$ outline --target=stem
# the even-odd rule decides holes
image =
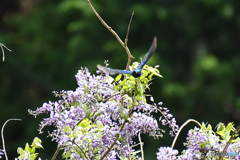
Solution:
[[[171,147],[173,150],[173,148],[178,137],[180,133],[184,126],[185,127],[188,123],[193,122],[194,122],[201,127],[201,124],[197,121],[193,119],[190,119],[188,120],[180,127],[178,132],[175,137]]]
[[[158,111],[163,115],[164,119],[166,119],[169,123],[169,119],[164,115],[166,114],[163,114],[161,110],[157,108]],[[170,122],[169,124],[173,130],[174,134],[176,134]]]
[[[61,148],[60,145],[55,152],[51,160],[55,160]],[[74,131],[77,125],[78,126],[80,124],[85,117],[83,119],[79,120],[75,126],[73,128],[73,133]],[[76,144],[75,141],[74,143]],[[80,148],[79,145],[78,147]],[[73,142],[73,141],[72,140],[72,142]]]
[[[134,10],[133,12],[129,23],[127,32],[125,40],[125,47],[127,47],[128,37],[130,29],[130,27],[134,13]],[[130,55],[132,54],[128,54],[128,60],[126,68],[126,70],[129,70],[129,68],[131,61],[133,57],[133,56]]]
[[[5,56],[3,47],[9,51],[11,52],[12,51],[3,44],[1,42],[0,45],[3,55],[2,61],[6,60],[5,59]],[[16,120],[16,119],[15,118],[15,120]]]
[[[109,97],[101,101],[104,103],[111,98],[121,93],[117,93],[113,95],[112,95]]]
[[[130,27],[134,13],[134,12],[133,10],[132,15],[130,19],[130,21],[128,27],[126,36],[125,41],[125,46],[127,46],[128,38],[129,33],[130,29]]]
[[[231,137],[224,148],[223,153],[226,152],[226,151],[228,147],[232,141],[237,135],[238,132],[240,132],[240,127],[238,127],[236,133],[235,131],[234,135],[231,136]],[[222,160],[224,156],[222,154],[219,158],[219,160]],[[233,158],[236,156],[232,157]]]
[[[103,155],[100,159],[101,160],[103,160],[111,150],[116,143],[117,141],[117,137],[108,149]],[[129,117],[131,113],[134,106],[135,100],[135,95],[134,93],[133,100],[132,107],[129,111],[128,113],[128,117]],[[119,131],[120,132],[121,132],[127,121],[126,119],[125,119]],[[122,103],[123,106],[123,98],[121,103]],[[137,87],[137,84],[134,86]]]
[[[143,144],[141,140],[140,131],[138,135],[138,136],[140,144],[141,152],[142,159],[140,160],[144,160],[144,155],[143,148]]]
[[[80,147],[78,144],[76,144],[74,140],[72,142],[76,145],[83,154],[85,157],[85,158],[89,160],[89,159],[85,153]]]
[[[61,148],[60,145],[55,152],[51,160],[55,160]]]
[[[113,35],[123,47],[126,51],[126,52],[128,55],[128,61],[127,65],[126,70],[128,70],[131,60],[134,57],[131,54],[131,53],[128,47],[127,46],[126,40],[125,39],[125,43],[121,40],[117,33],[109,26],[107,24],[101,17],[94,8],[91,3],[90,0],[87,0],[88,3],[92,10],[96,16],[100,21]],[[130,25],[129,23],[129,27],[128,31],[129,31],[130,27]],[[131,24],[132,17],[130,21]],[[128,37],[128,32],[127,34]],[[133,14],[132,15],[133,17]]]
[[[3,125],[1,131],[2,143],[5,156],[5,159],[8,160],[7,154],[5,146],[4,135],[3,134],[4,128],[7,123],[12,120],[21,121],[21,119],[8,119]],[[0,42],[0,44],[1,44],[1,43]]]

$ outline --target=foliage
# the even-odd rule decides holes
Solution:
[[[134,93],[137,95],[144,95],[146,87],[147,89],[149,85],[153,78],[151,77],[154,75],[162,78],[162,76],[159,72],[157,68],[159,66],[157,66],[154,68],[147,65],[144,65],[142,72],[142,76],[139,77],[139,79],[134,78],[133,76],[125,75],[123,80],[121,82],[120,80],[122,76],[122,74],[119,74],[115,79],[116,82],[118,82],[116,86],[115,86],[117,90],[123,89],[122,90],[126,93],[132,93],[132,89],[136,90]],[[131,72],[132,71],[140,66],[138,62],[134,62],[130,68]],[[135,85],[137,84],[142,84],[140,85]],[[146,102],[145,99],[144,101]]]
[[[20,146],[17,150],[17,151],[20,156],[17,158],[15,159],[18,160],[35,160],[37,158],[38,154],[39,153],[34,153],[36,152],[36,148],[37,149],[43,148],[41,144],[43,142],[37,137],[35,137],[31,145],[31,148],[28,143],[26,143],[25,148],[26,149],[22,149]]]

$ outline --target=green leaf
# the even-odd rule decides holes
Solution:
[[[26,143],[25,147],[25,151],[29,152],[30,150],[31,152],[31,148],[30,148],[28,143]]]
[[[160,74],[156,72],[154,72],[154,75],[159,77],[162,78],[164,77]]]
[[[216,133],[223,137],[224,136],[225,126],[223,123],[219,123],[217,126],[217,132]]]
[[[31,160],[35,160],[37,158],[38,154],[39,153],[33,153],[35,154],[31,154]]]
[[[41,139],[40,139],[37,137],[35,137],[31,146],[32,147],[38,148],[42,148],[44,147],[40,144],[42,143]]]
[[[115,79],[115,80],[117,83],[120,79],[121,81],[122,74],[119,74]]]
[[[108,77],[103,81],[106,83],[111,84],[114,80],[115,79],[110,76]]]
[[[235,130],[234,127],[233,123],[232,122],[228,124],[226,128],[226,130],[230,135],[230,132]]]
[[[91,121],[90,122],[88,118],[86,118],[80,123],[80,127],[81,126],[84,128],[90,127]]]
[[[229,123],[226,128],[225,125],[223,123],[219,123],[217,127],[217,132],[216,133],[220,135],[222,138],[223,139],[227,141],[229,141],[231,137],[231,131],[233,131],[236,129],[232,126],[234,126],[233,123]]]

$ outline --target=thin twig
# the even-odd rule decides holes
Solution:
[[[225,153],[228,147],[231,143],[236,136],[237,138],[237,134],[240,130],[240,127],[238,127],[234,134],[233,134],[229,140],[224,148],[225,149],[221,152]],[[225,155],[221,155],[219,158],[219,160],[222,160],[224,156]],[[232,158],[234,158],[233,156]]]
[[[74,143],[79,149],[83,154],[86,159],[89,160],[90,160],[85,153],[77,143],[73,140],[72,143]]]
[[[3,44],[1,42],[0,45],[3,55],[2,61],[3,61],[5,60],[5,56],[3,47],[7,49],[7,50],[11,52],[12,51]]]
[[[132,15],[130,19],[127,32],[125,40],[125,45],[127,48],[128,37],[130,29],[130,27],[134,13],[134,12],[133,10]],[[134,56],[129,55],[128,58],[128,62],[126,68],[126,70],[129,70],[129,68],[131,61],[133,57]]]
[[[128,39],[130,28],[130,27],[134,13],[134,11],[133,11],[130,19],[128,27],[126,36],[125,41],[125,46],[127,46]]]
[[[115,140],[114,141],[108,149],[103,155],[100,159],[101,160],[103,160],[108,154],[116,143],[118,139],[119,138],[115,138]],[[128,117],[130,117],[130,113],[131,114],[134,107],[135,99],[135,94],[134,94],[132,103],[132,107],[129,111],[128,113]],[[125,125],[128,120],[126,119],[124,119],[124,121],[121,127],[120,128],[119,132],[121,132],[123,129]],[[135,84],[135,89],[137,86],[137,84]],[[122,100],[122,107],[123,105],[123,98]]]
[[[130,50],[129,49],[125,44],[120,38],[116,32],[109,26],[108,25],[101,17],[94,8],[91,3],[90,0],[87,0],[89,5],[94,13],[100,21],[113,35],[124,48],[126,51],[128,55],[128,64],[126,68],[126,70],[128,70],[130,62],[133,57],[131,54]]]
[[[169,123],[170,121],[166,116],[161,110],[157,108],[157,110],[161,113],[165,120],[166,119]],[[175,134],[176,134],[172,125],[171,124],[170,122],[169,124],[172,129],[174,133]]]
[[[103,160],[108,154],[116,143],[118,139],[117,136],[114,141],[108,149],[103,155],[100,159],[101,160]],[[119,132],[121,132],[127,121],[126,119],[125,119],[121,127],[120,128]],[[129,116],[130,114],[132,110],[129,110]]]
[[[129,55],[131,55],[129,50],[127,46],[125,46],[125,45],[116,32],[109,26],[107,24],[101,17],[94,8],[91,3],[90,0],[88,0],[89,5],[94,13],[103,25],[112,33],[114,37],[116,37],[119,42],[126,50]]]
[[[84,155],[86,159],[89,159],[85,153],[80,147],[81,146],[77,145],[75,141],[74,140],[73,138],[72,143],[73,143],[77,146]],[[73,134],[76,128],[85,118],[86,117],[83,118],[75,125],[73,129]]]
[[[103,155],[100,159],[101,160],[103,160],[108,154],[116,143],[118,139],[117,136],[114,141],[108,149]],[[119,131],[120,133],[122,131],[123,127],[124,127],[127,120],[124,120],[124,121]]]
[[[179,129],[178,132],[175,137],[171,147],[173,150],[173,148],[178,137],[180,133],[184,126],[185,127],[189,122],[193,122],[197,123],[201,128],[201,124],[197,121],[193,119],[191,119],[187,120]]]
[[[55,152],[51,160],[55,160],[61,148],[60,145]],[[81,123],[84,118],[80,120],[79,120],[75,126],[73,128],[73,132],[75,130],[76,126],[77,126]],[[73,142],[73,141],[72,140],[72,142]]]
[[[104,103],[111,98],[121,93],[117,93],[113,95],[112,95],[109,97],[101,101]]]
[[[51,160],[55,160],[61,148],[60,145],[55,152]]]
[[[21,121],[21,119],[8,119],[3,125],[1,131],[2,143],[5,156],[5,159],[8,160],[7,154],[5,146],[4,135],[3,134],[4,128],[7,123],[12,120]]]
[[[141,152],[142,159],[140,160],[144,160],[144,156],[143,147],[143,142],[141,140],[140,131],[138,135],[138,136],[140,144]]]

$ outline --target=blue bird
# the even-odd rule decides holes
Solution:
[[[112,75],[117,74],[129,74],[136,78],[141,76],[142,72],[142,69],[143,67],[147,62],[153,54],[157,46],[157,39],[158,38],[154,37],[153,42],[148,52],[145,56],[142,62],[139,67],[139,68],[136,69],[132,71],[128,70],[113,69],[109,68],[99,65],[97,65],[97,68],[105,73],[108,73]]]

